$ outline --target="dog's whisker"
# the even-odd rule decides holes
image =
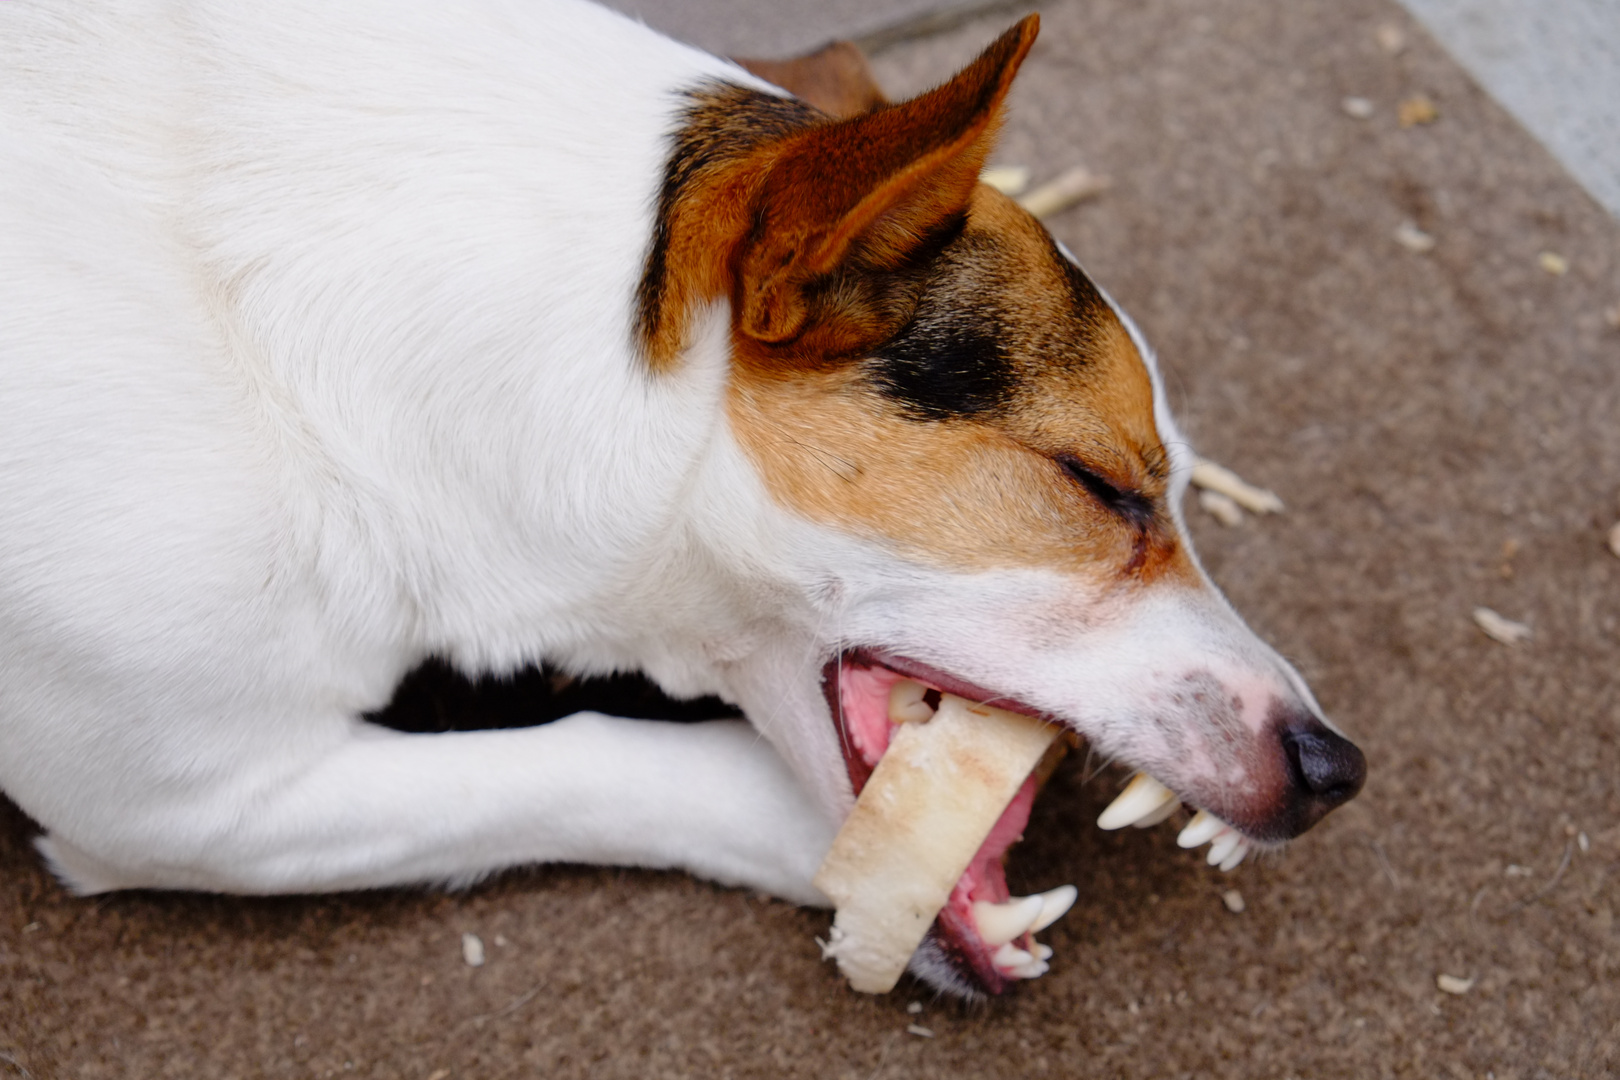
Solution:
[[[787,442],[799,447],[814,456],[843,481],[852,483],[860,474],[860,469],[858,465],[830,451],[783,433],[781,437]]]

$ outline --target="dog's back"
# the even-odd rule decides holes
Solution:
[[[14,421],[0,435],[5,454],[51,463],[4,474],[9,504],[83,513],[71,527],[54,515],[49,527],[96,551],[115,545],[155,595],[122,598],[130,612],[172,607],[177,582],[157,581],[151,552],[200,541],[193,581],[209,580],[208,558],[274,563],[278,578],[256,588],[316,588],[323,552],[342,550],[345,595],[320,598],[356,620],[409,621],[419,648],[440,648],[478,624],[475,664],[517,662],[490,617],[530,627],[597,593],[597,578],[656,539],[646,507],[671,500],[703,431],[690,414],[718,394],[720,371],[689,371],[647,394],[632,345],[633,289],[646,249],[679,87],[732,68],[587,4],[559,3],[451,8],[428,4],[259,8],[223,3],[91,17],[8,3],[0,12],[0,109],[6,110],[1,274],[9,301],[0,332],[0,392]],[[190,508],[159,497],[169,476],[215,475]],[[514,516],[507,479],[519,466],[545,503]],[[72,543],[39,573],[84,580],[109,577],[73,569]],[[15,552],[40,550],[25,517],[8,535]],[[176,647],[193,620],[148,635]],[[557,571],[536,582],[535,548]],[[456,609],[467,592],[478,593],[476,617]],[[121,491],[122,510],[106,507],[105,490]],[[651,439],[667,449],[655,458],[638,452]]]

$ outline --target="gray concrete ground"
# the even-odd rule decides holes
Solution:
[[[1502,105],[1533,133],[1610,212],[1620,218],[1620,3],[1615,0],[1402,0],[1444,46]]]
[[[1456,60],[1570,171],[1571,175],[1614,215],[1620,216],[1620,3],[1615,0],[1401,0]],[[973,0],[836,0],[812,5],[774,6],[751,0],[615,0],[613,5],[679,37],[713,51],[735,55],[785,55],[835,37],[856,38],[929,12],[973,7]]]

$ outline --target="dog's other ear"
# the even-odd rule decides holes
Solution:
[[[832,42],[811,53],[785,60],[768,60],[733,58],[735,62],[752,73],[778,86],[830,116],[841,119],[861,115],[889,102],[872,73],[865,55],[853,43],[841,40]]]
[[[840,271],[884,272],[900,267],[922,244],[964,212],[999,126],[1001,107],[1014,75],[1038,33],[1038,16],[1030,15],[1013,27],[951,81],[910,101],[811,129],[791,138],[781,151],[764,184],[757,222],[738,263],[739,327],[745,335],[770,346],[794,341],[812,324],[813,292]]]

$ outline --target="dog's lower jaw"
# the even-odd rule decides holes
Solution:
[[[934,934],[930,933],[911,958],[907,970],[909,974],[942,995],[955,998],[970,1004],[976,1004],[987,1000],[990,995],[963,972],[969,969],[964,960],[952,958],[951,950]]]

